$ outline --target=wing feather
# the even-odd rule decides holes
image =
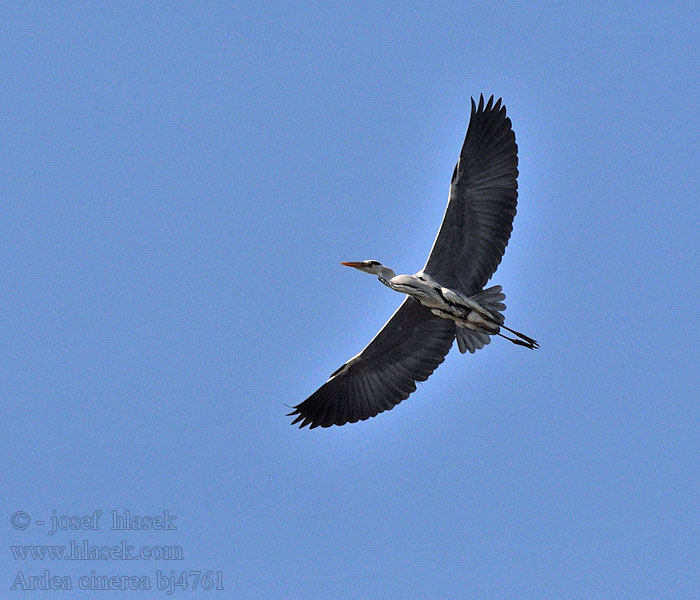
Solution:
[[[482,94],[477,107],[473,99],[470,121],[466,137],[453,175],[448,203],[443,221],[423,271],[442,285],[468,295],[473,295],[482,289],[498,267],[510,237],[517,204],[517,146],[511,122],[500,99],[494,104],[492,96],[485,105]]]
[[[416,388],[415,382],[426,380],[448,353],[455,336],[455,326],[452,321],[436,316],[410,296],[401,305],[377,335],[363,351],[336,371],[325,384],[303,402],[296,406],[289,416],[295,416],[294,424],[326,427],[364,420],[392,408],[410,395]]]

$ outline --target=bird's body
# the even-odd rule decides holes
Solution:
[[[483,289],[500,262],[510,235],[517,202],[517,149],[513,130],[499,99],[494,105],[492,97],[485,106],[481,96],[478,109],[472,100],[472,113],[466,138],[452,180],[446,213],[425,267],[414,275],[395,275],[393,270],[374,260],[341,263],[376,276],[383,285],[409,296],[367,347],[335,371],[324,385],[289,414],[298,416],[292,423],[325,427],[363,420],[395,406],[415,390],[415,382],[425,380],[442,361],[456,338],[461,352],[474,352],[490,342],[491,336],[498,335],[527,348],[538,348],[537,341],[504,325],[505,296],[498,285]],[[501,334],[502,328],[514,334],[515,339]]]
[[[463,354],[467,349],[472,353],[490,342],[490,336],[499,335],[517,344],[532,348],[538,347],[538,343],[525,335],[505,327],[502,312],[506,307],[501,301],[505,299],[501,286],[494,286],[469,297],[463,295],[459,292],[440,285],[422,270],[414,275],[394,275],[394,271],[374,260],[359,262],[346,262],[340,263],[372,274],[377,274],[380,282],[394,291],[408,295],[430,310],[434,315],[453,321],[457,328],[456,334],[459,347]],[[519,339],[508,338],[500,333],[501,327],[515,334]]]
[[[486,306],[481,306],[475,298],[464,297],[457,292],[442,286],[424,273],[420,272],[414,275],[395,275],[389,279],[379,276],[380,282],[397,292],[403,293],[416,299],[421,304],[430,309],[435,315],[452,320],[458,325],[476,330],[488,327],[497,333],[499,321],[497,315],[501,312],[491,313]],[[363,270],[362,263],[341,263]],[[501,311],[506,307],[502,304]],[[378,261],[366,261],[374,263]],[[501,291],[499,286],[497,292]]]

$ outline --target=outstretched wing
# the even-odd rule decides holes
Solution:
[[[500,99],[494,104],[492,95],[485,107],[482,95],[477,109],[472,98],[470,120],[464,144],[453,174],[448,203],[443,221],[423,271],[442,285],[470,296],[481,290],[494,273],[501,260],[510,236],[517,203],[517,147],[510,120]]]
[[[433,315],[431,311],[409,296],[365,349],[338,369],[323,386],[303,402],[296,406],[288,416],[298,415],[292,424],[300,423],[300,428],[308,425],[312,428],[319,426],[326,427],[367,419],[392,408],[410,395],[416,388],[415,382],[426,380],[448,353],[455,336],[455,326],[453,321]]]

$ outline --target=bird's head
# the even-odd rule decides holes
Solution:
[[[381,278],[388,280],[394,277],[395,275],[394,271],[375,260],[367,260],[359,262],[341,262],[342,265],[354,268],[364,272],[377,275]]]
[[[341,266],[342,265],[354,268],[367,273],[374,274],[379,274],[380,270],[383,266],[381,263],[375,260],[366,260],[359,262],[341,262]]]

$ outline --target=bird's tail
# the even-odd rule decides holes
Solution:
[[[503,302],[506,296],[502,291],[502,286],[497,285],[481,291],[470,298],[481,307],[486,310],[488,314],[483,316],[491,317],[489,320],[499,325],[503,325],[505,318],[501,313],[506,310],[506,306]]]
[[[457,340],[460,352],[464,353],[468,350],[471,354],[489,344],[491,335],[498,335],[516,344],[533,349],[539,348],[539,344],[533,339],[504,325],[504,317],[502,313],[507,306],[502,302],[505,298],[501,286],[493,286],[469,298],[466,303],[472,310],[467,319],[478,330],[457,323]],[[515,338],[508,337],[499,332],[501,327],[515,335]]]
[[[502,301],[506,299],[501,286],[497,285],[482,291],[469,298],[469,304],[472,310],[479,308],[478,313],[482,318],[484,330],[477,330],[458,324],[456,337],[459,349],[462,354],[468,351],[472,353],[490,343],[492,335],[496,335],[504,321],[502,313],[507,307]]]
[[[456,337],[460,353],[465,353],[467,350],[472,353],[490,343],[491,339],[489,334],[483,331],[479,331],[467,328],[461,325],[457,324],[457,330]]]

